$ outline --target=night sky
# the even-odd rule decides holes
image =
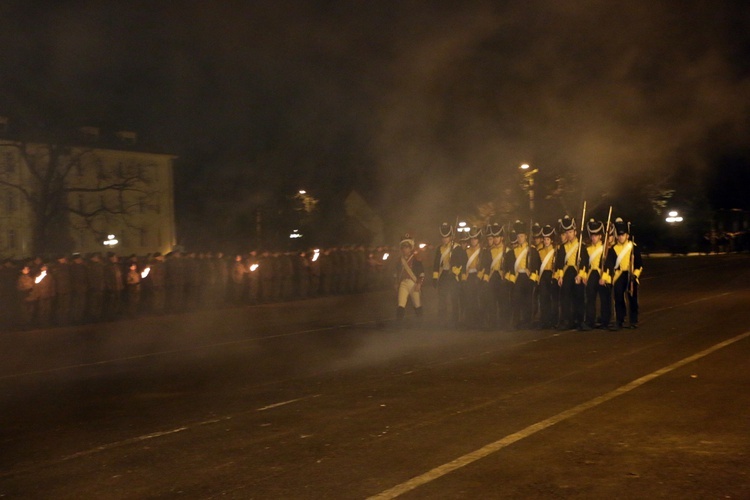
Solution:
[[[0,114],[30,124],[100,125],[104,130],[136,130],[150,149],[178,154],[176,178],[179,226],[184,234],[206,226],[231,231],[249,223],[254,207],[303,187],[327,201],[354,187],[387,216],[400,215],[403,228],[435,223],[462,207],[503,197],[509,186],[518,186],[517,166],[525,162],[539,168],[539,190],[561,174],[575,181],[585,197],[640,189],[639,184],[668,184],[687,197],[699,192],[714,206],[748,204],[746,193],[750,130],[750,6],[745,1],[485,1],[383,2],[277,0],[244,2],[48,2],[0,1]],[[235,226],[206,223],[229,212],[238,215]]]

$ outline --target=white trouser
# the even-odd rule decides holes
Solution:
[[[412,279],[405,279],[400,282],[398,290],[398,306],[405,308],[410,297],[415,308],[421,308],[421,292],[415,290],[416,284]]]

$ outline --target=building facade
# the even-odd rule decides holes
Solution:
[[[86,253],[112,251],[124,255],[169,251],[176,245],[173,181],[173,155],[138,150],[134,132],[118,132],[111,141],[101,141],[96,128],[88,127],[80,130],[79,141],[62,146],[48,142],[0,139],[0,255],[4,258],[25,258],[40,253],[40,230],[46,240],[45,249],[55,248],[57,253]],[[44,227],[39,224],[53,219],[52,223]]]

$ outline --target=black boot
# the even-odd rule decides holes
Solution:
[[[405,313],[405,309],[406,308],[398,306],[396,312],[396,317],[397,321],[401,322],[404,318]]]

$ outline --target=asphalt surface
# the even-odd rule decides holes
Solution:
[[[393,296],[385,292],[133,320],[90,327],[0,334],[0,497],[14,498],[428,498],[750,498],[750,255],[646,259],[641,291],[641,325],[636,331],[450,331],[432,319],[434,291],[424,293],[428,318],[420,325],[410,313],[402,329],[393,328]]]

